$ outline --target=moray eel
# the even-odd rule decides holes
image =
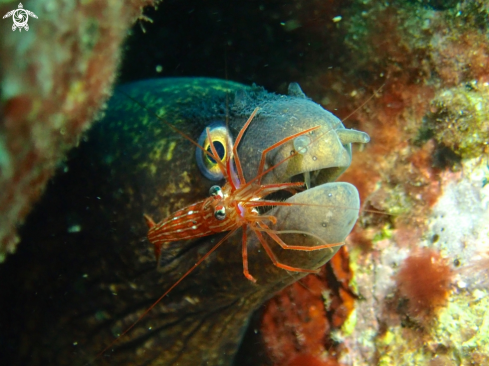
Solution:
[[[305,96],[297,84],[291,84],[288,96],[267,93],[263,89],[215,79],[182,78],[141,81],[121,87],[109,102],[103,119],[95,124],[69,156],[21,230],[22,242],[16,255],[10,256],[0,270],[3,279],[12,278],[11,282],[2,281],[0,313],[1,365],[58,365],[231,365],[252,312],[274,293],[302,277],[304,273],[289,272],[274,266],[253,233],[248,233],[249,270],[258,283],[249,282],[242,273],[241,234],[239,230],[166,297],[125,336],[99,358],[95,356],[129,325],[222,237],[225,233],[166,245],[162,258],[162,267],[157,270],[152,247],[145,238],[147,231],[143,213],[160,220],[176,210],[206,197],[211,186],[217,183],[205,172],[213,167],[197,162],[194,146],[156,118],[156,114],[196,140],[207,126],[228,121],[231,133],[235,137],[255,107],[261,108],[246,132],[238,150],[247,181],[255,176],[262,151],[277,141],[310,127],[321,126],[314,134],[287,143],[267,155],[267,166],[272,166],[300,148],[300,152],[262,178],[265,183],[308,180],[309,189],[292,196],[288,200],[317,206],[278,207],[270,211],[279,219],[274,229],[308,231],[330,243],[343,242],[358,217],[359,199],[355,187],[346,183],[331,183],[351,164],[351,143],[366,143],[369,137],[361,132],[345,129],[338,119]],[[297,267],[315,269],[327,262],[338,248],[307,252],[282,249],[269,241],[280,262]],[[319,245],[313,236],[286,233],[282,240],[293,245]]]

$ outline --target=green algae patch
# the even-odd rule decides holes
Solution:
[[[487,148],[489,143],[489,83],[481,83],[471,82],[471,83],[444,90],[438,93],[432,102],[432,111],[427,118],[429,128],[433,131],[435,139],[441,144],[449,148],[463,158],[472,158],[481,156]]]
[[[375,243],[380,241],[383,240],[392,238],[393,232],[393,231],[390,227],[390,225],[385,225],[382,229],[375,234],[372,240]]]

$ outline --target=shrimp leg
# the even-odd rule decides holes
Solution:
[[[311,233],[304,232],[291,230],[283,231],[275,231],[271,229],[265,224],[261,222],[257,224],[264,230],[261,230],[265,232],[284,249],[289,250],[312,251],[335,247],[343,245],[343,243],[333,243],[329,244],[324,242],[321,238]],[[281,233],[288,233],[293,234],[295,233],[300,234],[304,234],[312,236],[319,240],[323,244],[315,246],[299,246],[289,245],[283,242],[281,238],[276,234]]]
[[[279,262],[277,258],[273,252],[265,239],[259,230],[252,228],[252,229],[258,238],[263,247],[275,266],[292,272],[313,273],[319,273],[320,269],[312,270],[289,266]]]
[[[249,273],[248,267],[248,263],[247,242],[247,225],[243,225],[242,228],[242,250],[243,270],[244,276],[249,280],[255,283],[256,283],[256,279]]]

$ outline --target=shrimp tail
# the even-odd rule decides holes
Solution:
[[[154,221],[149,215],[145,214],[143,215],[147,225],[149,229],[150,229],[156,225]]]

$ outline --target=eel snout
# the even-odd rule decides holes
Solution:
[[[370,140],[368,133],[351,129],[346,129],[342,128],[336,130],[331,134],[323,138],[324,142],[323,146],[319,148],[314,148],[313,141],[310,136],[305,135],[297,137],[293,142],[294,151],[297,152],[298,158],[292,161],[284,172],[284,176],[280,179],[288,179],[291,181],[300,181],[304,182],[307,189],[325,183],[334,181],[351,163],[351,143],[367,144]]]

